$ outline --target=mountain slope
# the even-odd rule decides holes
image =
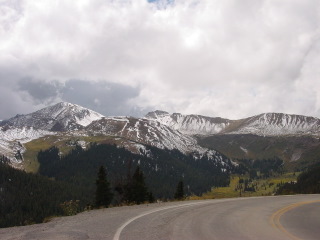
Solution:
[[[167,149],[171,150],[176,149],[185,154],[192,153],[195,158],[200,158],[205,155],[209,158],[218,162],[223,162],[222,155],[216,152],[216,151],[201,147],[197,144],[197,140],[191,136],[185,135],[169,127],[158,122],[147,119],[139,119],[131,117],[114,117],[112,118],[104,118],[98,121],[95,121],[85,128],[84,132],[89,133],[92,135],[106,135],[117,136],[131,141],[130,142],[131,147],[133,142],[139,143],[136,148],[141,149],[141,143],[163,149]]]
[[[170,114],[166,112],[157,110],[158,111],[150,112],[146,115],[146,118],[157,121],[172,128],[181,132],[185,134],[192,135],[210,135],[219,133],[222,131],[234,121],[218,117],[215,118],[198,115],[184,115],[177,113]]]
[[[249,134],[228,134],[222,135],[215,135],[202,137],[198,139],[198,144],[204,147],[210,148],[214,147],[218,151],[232,159],[269,159],[277,157],[284,161],[286,169],[290,169],[291,171],[295,171],[303,169],[309,165],[320,161],[320,142],[319,137],[309,136],[261,136]]]

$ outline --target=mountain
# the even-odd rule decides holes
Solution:
[[[217,134],[252,134],[262,136],[273,136],[296,135],[309,135],[320,136],[320,119],[313,117],[280,113],[265,113],[244,119],[232,120],[216,117],[208,117],[197,115],[184,115],[177,113],[170,114],[163,111],[155,111],[147,114],[145,118],[154,120],[166,125],[185,134],[192,135],[205,135],[205,136]]]
[[[15,163],[20,163],[23,159],[23,154],[26,150],[23,144],[44,136],[56,135],[59,132],[71,131],[71,130],[75,131],[83,128],[95,120],[101,119],[103,115],[82,107],[78,105],[65,102],[62,102],[57,104],[26,115],[17,115],[14,117],[0,122],[0,153],[11,159]]]
[[[215,149],[231,159],[270,159],[275,157],[279,157],[284,161],[286,169],[293,171],[298,171],[302,170],[316,162],[320,161],[319,157],[320,151],[320,119],[313,117],[279,113],[265,113],[243,119],[235,120],[231,120],[223,118],[218,118],[206,117],[198,115],[183,115],[179,113],[170,114],[163,111],[153,111],[144,116],[148,119],[161,123],[189,136],[196,137],[198,144],[204,148]]]
[[[74,104],[63,102],[26,115],[18,115],[0,123],[0,153],[10,158],[13,163],[20,164],[35,157],[38,151],[45,147],[49,147],[55,144],[60,146],[64,154],[72,146],[76,144],[85,147],[91,142],[97,141],[103,143],[115,144],[125,147],[131,151],[137,153],[145,152],[145,145],[153,146],[162,149],[177,149],[185,154],[192,154],[196,160],[204,156],[217,162],[224,162],[223,157],[215,151],[199,146],[196,139],[191,136],[186,135],[156,121],[144,118],[140,119],[131,117],[106,117],[93,111]]]
[[[12,118],[0,122],[0,153],[10,158],[13,163],[19,164],[27,160],[34,159],[38,151],[53,145],[58,145],[64,155],[76,144],[86,148],[90,142],[96,142],[114,144],[124,147],[135,153],[141,153],[146,151],[146,145],[169,150],[177,149],[185,154],[192,154],[196,160],[206,155],[215,161],[223,163],[220,152],[230,158],[241,158],[245,157],[258,158],[278,156],[288,163],[307,161],[317,161],[317,154],[320,144],[318,140],[320,133],[320,122],[319,118],[279,113],[266,113],[243,119],[233,120],[217,117],[209,117],[198,115],[185,115],[178,113],[169,114],[163,111],[156,111],[148,113],[144,118],[124,117],[106,117],[93,111],[74,104],[63,102],[26,115],[18,115]]]
[[[100,119],[105,116],[98,113],[88,109],[82,107],[78,105],[65,102],[62,102],[51,106],[32,113],[24,115],[17,115],[14,117],[4,121],[0,122],[0,125],[4,131],[13,128],[31,128],[39,130],[54,131],[79,130],[88,125],[93,121]]]

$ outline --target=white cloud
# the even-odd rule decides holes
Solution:
[[[131,86],[141,92],[129,103],[144,108],[161,108],[165,110],[233,118],[245,117],[263,112],[283,112],[320,116],[319,68],[320,6],[318,0],[242,0],[176,0],[169,5],[167,0],[149,4],[146,0],[132,0],[26,1],[0,1],[0,12],[4,13],[0,19],[0,69],[6,72],[13,72],[17,82],[26,77],[47,81],[59,81],[63,83],[72,79],[81,79],[98,83],[104,81]],[[1,84],[7,81],[1,78]]]

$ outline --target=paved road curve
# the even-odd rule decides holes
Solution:
[[[320,233],[320,195],[299,195],[295,196],[287,196],[229,199],[179,202],[104,209],[87,212],[71,217],[58,218],[49,223],[29,226],[0,229],[0,240],[24,240],[39,239],[58,240],[75,239],[80,240],[84,239],[107,240],[149,240],[163,240],[172,239],[176,240],[215,239],[227,240],[232,239],[270,239],[274,240],[301,239],[319,239]]]

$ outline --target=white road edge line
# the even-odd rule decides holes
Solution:
[[[118,240],[120,239],[120,235],[124,228],[131,223],[136,220],[147,215],[157,212],[169,209],[176,208],[186,207],[196,205],[204,204],[208,203],[212,203],[212,201],[205,201],[201,202],[186,204],[177,205],[173,206],[165,207],[158,209],[157,209],[150,211],[144,213],[132,218],[125,222],[122,226],[118,228],[114,236],[113,240]]]
[[[257,196],[256,197],[244,198],[235,198],[217,199],[203,200],[200,202],[195,203],[183,204],[172,206],[160,208],[150,211],[144,213],[132,218],[127,221],[122,225],[118,228],[113,238],[113,240],[120,240],[120,235],[124,228],[131,223],[136,220],[147,215],[157,212],[169,209],[175,208],[179,208],[192,206],[197,205],[212,203],[218,203],[228,201],[233,201],[246,200],[256,198],[262,198],[264,197]]]

